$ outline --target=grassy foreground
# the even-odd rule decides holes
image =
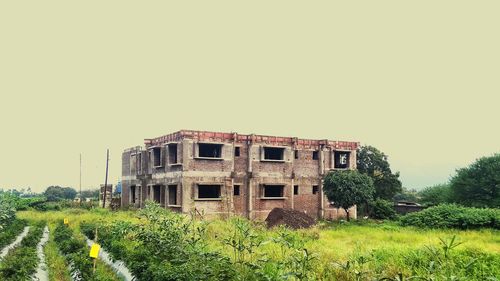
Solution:
[[[305,240],[305,248],[314,255],[316,261],[314,270],[320,272],[321,280],[370,280],[375,276],[397,277],[399,273],[407,277],[416,275],[427,276],[436,270],[432,262],[433,255],[442,255],[443,249],[452,248],[455,254],[452,261],[444,260],[443,262],[454,262],[454,270],[459,266],[463,272],[448,273],[466,276],[466,280],[480,280],[484,276],[500,273],[500,233],[495,230],[447,230],[419,229],[411,227],[401,227],[394,223],[358,222],[347,223],[324,222],[313,228],[294,232]],[[50,211],[46,212],[28,211],[17,212],[19,218],[35,220],[46,220],[51,226],[67,217],[74,231],[79,231],[80,221],[101,223],[123,221],[138,223],[145,220],[138,217],[137,213],[132,211],[111,212],[107,210],[97,209],[89,211],[78,209],[68,209],[61,211]],[[234,226],[230,221],[214,220],[208,223],[206,235],[209,247],[231,257],[231,249],[224,243],[222,238],[231,236]],[[265,240],[271,240],[279,235],[280,229],[267,230],[260,224],[255,224],[253,231]],[[263,243],[256,251],[272,257],[279,257],[281,250],[272,243]],[[51,265],[49,257],[48,267],[64,269],[62,265]],[[63,271],[50,276],[67,275]],[[332,275],[330,268],[336,268]]]

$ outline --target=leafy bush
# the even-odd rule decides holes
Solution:
[[[206,242],[203,238],[206,230],[204,223],[197,224],[183,216],[171,212],[162,208],[158,204],[147,203],[145,209],[141,211],[141,215],[148,219],[149,223],[132,226],[127,223],[117,223],[109,225],[90,223],[82,223],[80,227],[83,233],[94,240],[94,232],[97,226],[99,243],[111,253],[114,258],[123,260],[138,280],[227,280],[232,278],[234,272],[229,259],[216,252],[208,250]],[[135,247],[130,247],[131,243]]]
[[[422,211],[408,214],[400,219],[403,225],[408,225],[420,227],[441,228],[456,228],[463,229],[486,228],[491,228],[500,229],[500,209],[492,209],[470,208],[452,204],[444,204],[426,209]]]
[[[396,213],[394,209],[392,201],[388,201],[383,199],[377,199],[374,201],[370,202],[371,217],[375,219],[392,219],[396,217]]]
[[[476,207],[500,208],[500,193],[499,189],[500,181],[500,154],[494,154],[493,156],[483,157],[479,159],[468,167],[457,170],[456,175],[451,178],[450,183],[452,193],[453,201],[465,206]]]
[[[13,241],[22,231],[26,225],[26,221],[17,219],[16,219],[8,225],[5,229],[0,232],[0,249],[2,248]]]
[[[77,238],[69,227],[60,222],[55,229],[54,240],[57,244],[60,250],[65,256],[71,266],[72,276],[77,280],[87,280],[91,281],[108,280],[113,280],[108,276],[105,275],[109,273],[100,273],[100,271],[93,272],[93,259],[89,257],[89,250],[86,244],[83,240]]]
[[[452,203],[452,192],[451,188],[449,184],[440,184],[428,187],[427,187],[419,192],[418,194],[420,197],[419,202],[424,205],[433,206],[441,204]]]
[[[16,213],[15,204],[15,197],[12,196],[4,193],[5,194],[0,194],[0,230],[2,230],[8,225],[15,219],[15,211]]]
[[[19,281],[30,280],[30,277],[35,273],[37,264],[39,262],[36,251],[36,247],[42,235],[45,224],[45,221],[40,221],[33,225],[32,225],[28,234],[22,241],[20,245],[10,252],[0,265],[0,280],[13,281]]]

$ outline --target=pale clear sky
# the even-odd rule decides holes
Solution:
[[[500,72],[499,1],[229,1],[48,1],[0,1],[0,63],[1,127],[0,188],[29,187],[40,192],[50,185],[79,186],[79,153],[83,154],[83,188],[96,186],[104,181],[106,147],[111,150],[110,181],[115,184],[121,176],[121,150],[143,143],[143,139],[158,136],[180,129],[195,129],[360,141],[377,147],[389,155],[393,170],[400,171],[404,186],[418,188],[446,181],[456,168],[470,164],[474,159],[500,151],[499,112]]]

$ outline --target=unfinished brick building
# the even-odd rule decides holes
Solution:
[[[322,184],[324,175],[330,170],[355,169],[357,142],[299,139],[299,138],[198,131],[182,130],[177,132],[157,138],[145,140],[145,148],[137,147],[126,149],[122,156],[122,206],[142,207],[147,199],[154,200],[166,208],[185,213],[196,210],[207,215],[218,215],[237,214],[253,219],[263,220],[274,207],[297,209],[317,218],[334,219],[346,216],[342,209],[334,208],[323,193]],[[350,209],[351,217],[356,218],[356,207]]]

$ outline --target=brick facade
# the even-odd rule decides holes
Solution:
[[[355,169],[357,142],[349,142],[325,140],[312,140],[283,137],[183,130],[165,136],[145,140],[145,148],[136,147],[125,150],[122,156],[122,206],[143,207],[144,201],[148,199],[156,201],[166,208],[185,213],[195,210],[206,215],[218,215],[237,214],[253,219],[263,220],[274,207],[297,209],[317,218],[334,219],[346,216],[344,211],[331,206],[322,190],[322,179],[328,171],[336,169]],[[352,219],[357,217],[355,205],[350,211]]]

